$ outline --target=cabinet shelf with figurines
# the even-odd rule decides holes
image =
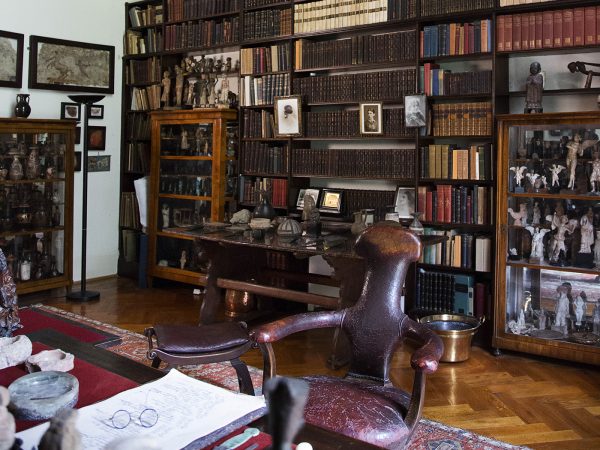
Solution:
[[[499,147],[497,213],[496,315],[493,345],[496,349],[506,349],[600,365],[600,224],[600,112],[594,112],[499,115]]]

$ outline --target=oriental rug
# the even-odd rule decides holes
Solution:
[[[411,450],[527,450],[527,447],[517,446],[486,437],[476,433],[450,426],[426,419],[421,419],[413,437],[407,448]],[[52,307],[41,305],[33,306],[41,312],[54,314],[69,321],[79,323],[87,327],[96,329],[113,337],[97,344],[107,350],[147,365],[152,363],[146,358],[147,340],[145,336],[108,324],[97,321]],[[183,366],[178,368],[181,372],[198,379],[232,390],[238,391],[238,383],[235,371],[228,362],[208,364],[200,366]],[[262,371],[257,368],[248,366],[254,386],[262,386]]]

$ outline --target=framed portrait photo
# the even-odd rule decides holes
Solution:
[[[301,102],[301,96],[287,96],[283,97],[275,97],[274,101],[275,121],[275,133],[277,137],[296,136],[300,136],[301,134],[302,119]]]
[[[360,103],[359,107],[360,109],[360,133],[368,135],[379,135],[383,133],[382,116],[382,102],[375,102],[373,103]]]
[[[341,213],[342,207],[342,201],[343,191],[339,190],[329,189],[323,189],[319,206],[319,210],[323,212],[336,213],[338,214]]]
[[[297,205],[297,209],[303,209],[305,201],[305,195],[309,195],[313,198],[315,206],[319,204],[318,203],[320,191],[319,189],[307,188],[309,189],[300,189],[298,195],[297,202],[296,207]]]
[[[405,110],[405,127],[421,127],[426,126],[427,122],[426,113],[427,115],[427,109],[426,96],[422,94],[414,95],[405,96],[404,100]]]
[[[30,35],[30,39],[28,88],[88,92],[114,94],[115,46],[110,46]]]
[[[87,146],[88,150],[105,150],[106,144],[106,127],[102,126],[88,126],[88,131]]]
[[[15,33],[4,31],[0,31],[0,87],[13,87],[20,88],[22,85],[22,72],[23,60],[24,38],[24,34]]]
[[[81,104],[77,103],[61,102],[61,114],[60,119],[69,119],[79,121],[81,120]]]
[[[414,188],[400,187],[397,190],[395,197],[395,212],[397,212],[400,219],[405,218],[412,218],[412,215],[415,211],[415,201],[416,201]]]
[[[102,105],[91,105],[90,108],[90,114],[89,119],[103,119],[104,117],[104,106]]]

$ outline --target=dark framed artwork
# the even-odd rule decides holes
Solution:
[[[104,106],[102,105],[91,105],[90,108],[90,112],[89,119],[103,119],[104,117]]]
[[[70,91],[91,92],[113,94],[114,90],[115,47],[81,42],[57,39],[32,35],[30,39],[29,64],[29,88]]]
[[[61,119],[69,119],[79,121],[81,120],[81,104],[77,103],[61,102]]]
[[[75,145],[77,145],[81,143],[81,127],[76,127],[75,132]]]
[[[321,190],[312,188],[307,188],[309,189],[300,189],[298,194],[297,203],[297,209],[303,209],[304,205],[304,203],[305,195],[309,195],[313,198],[315,206],[318,205],[320,191]]]
[[[75,158],[74,171],[77,172],[81,171],[81,166],[82,152],[78,151],[77,150],[74,154]]]
[[[88,172],[105,172],[110,171],[110,155],[102,155],[98,156],[88,156],[87,160],[88,168]]]
[[[18,88],[22,87],[22,72],[23,60],[24,38],[24,34],[15,33],[4,31],[0,31],[0,87],[14,87]]]
[[[88,150],[105,150],[106,142],[106,126],[88,126],[88,131],[87,146]]]
[[[382,102],[374,102],[372,103],[360,103],[359,107],[360,109],[360,133],[370,135],[379,135],[383,133],[382,118]]]
[[[294,136],[301,136],[302,122],[301,100],[301,96],[295,95],[296,96],[274,97],[275,134],[279,137]]]
[[[319,210],[323,212],[336,213],[340,213],[342,208],[342,199],[343,191],[335,189],[323,189],[319,206]]]

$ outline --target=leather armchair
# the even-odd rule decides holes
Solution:
[[[265,379],[276,375],[276,363],[272,343],[294,333],[316,328],[340,327],[350,339],[351,361],[348,373],[344,378],[324,376],[312,376],[302,377],[310,384],[309,397],[305,410],[305,422],[385,448],[400,449],[408,442],[420,417],[424,399],[426,374],[435,372],[443,352],[443,345],[439,337],[427,327],[412,320],[402,311],[400,299],[406,273],[410,264],[420,258],[421,244],[419,238],[398,224],[385,221],[368,228],[356,239],[355,252],[366,260],[366,273],[361,297],[354,306],[342,310],[300,314],[263,325],[253,330],[251,336],[261,347],[265,356]],[[400,342],[408,337],[420,345],[412,355],[410,364],[415,371],[412,395],[392,386],[389,375],[391,359]]]

